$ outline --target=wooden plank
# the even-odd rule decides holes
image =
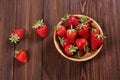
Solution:
[[[14,29],[15,23],[16,7],[16,1],[14,0],[8,1],[10,0],[0,0],[0,80],[13,80],[13,62],[14,44],[9,41],[9,39],[8,39],[12,29]]]
[[[120,17],[118,16],[120,9],[118,2],[119,2],[118,0],[114,1],[110,0],[103,0],[95,1],[97,0],[92,0],[86,1],[88,0],[75,1],[71,0],[71,4],[70,11],[72,13],[78,13],[82,14],[87,15],[95,19],[101,26],[105,34],[108,38],[105,41],[105,42],[104,46],[101,52],[93,59],[89,61],[83,63],[79,63],[71,62],[71,80],[119,80],[120,78],[120,65],[119,67],[120,61],[119,63],[120,59],[118,57],[119,53],[119,49],[120,41],[118,37],[119,31],[118,31],[119,29],[118,24],[119,26],[118,20],[119,22]],[[78,10],[80,11],[75,11]]]
[[[15,61],[14,70],[14,80],[41,80],[41,64],[42,60],[41,56],[42,52],[42,39],[36,35],[35,30],[34,32],[34,28],[33,30],[32,27],[34,24],[38,19],[42,19],[43,2],[42,0],[18,0],[17,5],[17,19],[16,28],[24,28],[25,30],[25,34],[24,38],[19,44],[15,46],[15,49],[20,49],[20,48],[24,49],[28,52],[29,56],[29,60],[28,63],[24,64],[18,63],[20,62]]]
[[[62,17],[67,13],[69,13],[69,0],[44,0],[44,21],[45,21],[49,28],[49,33],[47,37],[43,40],[43,54],[42,58],[43,58],[42,66],[43,66],[42,68],[43,72],[42,79],[45,80],[70,80],[69,73],[70,75],[70,68],[69,68],[70,66],[69,65],[70,61],[66,59],[62,56],[59,54],[54,45],[53,40],[53,27],[60,21],[61,17]]]

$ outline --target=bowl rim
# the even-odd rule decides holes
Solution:
[[[81,62],[89,60],[93,58],[99,53],[103,46],[102,44],[99,49],[97,49],[95,53],[91,53],[92,55],[88,57],[84,58],[76,58],[70,57],[64,54],[59,48],[60,45],[57,43],[56,38],[56,34],[54,29],[54,33],[53,37],[55,46],[59,53],[66,58],[72,61]],[[103,34],[103,32],[99,24],[92,18],[85,15],[75,14],[73,16],[80,18],[85,16],[89,19],[93,21],[96,26],[97,24],[97,28],[100,30],[100,34],[104,35]],[[60,25],[63,21],[61,21],[56,25]]]

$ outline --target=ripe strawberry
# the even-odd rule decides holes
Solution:
[[[93,35],[91,38],[91,48],[92,50],[96,50],[103,44],[104,40],[105,37],[106,39],[106,37],[100,34],[95,34],[97,35]]]
[[[80,51],[82,51],[87,52],[88,50],[88,43],[86,39],[84,38],[78,38],[78,40],[77,38],[75,42],[76,44],[76,45]]]
[[[36,30],[36,35],[37,33],[40,37],[45,38],[47,36],[48,32],[48,28],[43,22],[43,20],[39,20],[34,24],[33,28],[37,29]]]
[[[89,34],[90,24],[86,23],[83,23],[77,26],[77,33],[84,38],[89,39]]]
[[[70,25],[75,26],[79,25],[79,21],[75,16],[66,14],[63,18],[60,19],[63,21],[65,21],[65,24],[67,28],[70,28],[72,26]]]
[[[60,25],[59,25],[55,27],[56,33],[57,36],[64,37],[66,36],[66,28],[64,26]]]
[[[70,43],[74,43],[75,40],[77,36],[76,30],[71,28],[72,29],[68,29],[66,33],[66,36],[69,42]]]
[[[16,29],[12,31],[9,39],[11,42],[15,43],[19,42],[19,39],[20,41],[23,37],[24,33],[24,29]]]
[[[64,51],[66,55],[71,57],[72,56],[73,56],[75,52],[76,52],[78,48],[74,46],[69,44],[70,45],[67,45],[64,49]]]
[[[91,29],[91,37],[97,34],[100,34],[100,31],[98,29],[92,28]]]
[[[59,40],[61,45],[62,45],[63,48],[65,48],[69,43],[67,39],[68,38],[61,37],[63,38],[59,37],[58,38]]]
[[[25,51],[23,50],[19,50],[21,51],[16,50],[15,53],[15,59],[19,61],[20,62],[25,63],[29,60],[27,60],[27,55]]]

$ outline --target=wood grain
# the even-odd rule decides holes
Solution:
[[[14,59],[13,61],[14,51],[14,46],[13,44],[9,42],[8,37],[9,39],[9,35],[12,29],[14,29],[15,25],[15,21],[16,15],[15,17],[16,12],[15,14],[16,8],[16,1],[14,0],[10,1],[4,0],[0,0],[0,80],[13,80],[13,67]]]
[[[120,0],[0,0],[0,80],[120,80],[120,57],[120,36],[119,38],[120,30],[120,26],[119,28],[120,22],[120,4],[119,6]],[[105,41],[104,46],[100,53],[94,58],[88,61],[80,63],[78,62],[73,62],[66,59],[59,54],[54,45],[53,40],[53,28],[66,13],[73,14],[83,14],[93,18],[94,19],[100,24],[103,31],[107,38]],[[32,27],[34,24],[38,19],[43,19],[46,24],[47,24],[49,29],[49,33],[47,37],[43,39],[37,36],[33,28]],[[25,29],[25,33],[24,38],[19,44],[15,45],[8,40],[10,33],[13,29],[17,29],[18,28],[23,28]],[[29,58],[29,59],[28,63],[24,64],[19,63],[19,62],[14,59],[14,54],[13,54],[15,49],[21,49],[21,48],[26,50],[28,54]]]

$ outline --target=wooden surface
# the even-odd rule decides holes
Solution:
[[[119,37],[120,31],[120,0],[0,0],[0,80],[120,80],[120,35]],[[105,41],[104,46],[101,52],[94,58],[93,59],[86,62],[73,62],[66,59],[59,54],[55,47],[53,43],[53,26],[55,26],[59,21],[62,16],[67,13],[72,14],[83,14],[89,16],[93,18],[100,24],[102,29],[103,29],[104,33],[107,37]],[[44,19],[44,21],[49,27],[49,32],[48,36],[44,39],[42,39],[36,35],[32,27],[36,20],[38,20],[39,19]],[[25,34],[24,38],[19,44],[15,45],[8,40],[10,32],[16,28],[24,28],[25,30]],[[21,48],[27,50],[27,51],[29,55],[29,62],[25,64],[22,64],[18,62],[14,59],[13,54],[15,49],[19,49]]]

